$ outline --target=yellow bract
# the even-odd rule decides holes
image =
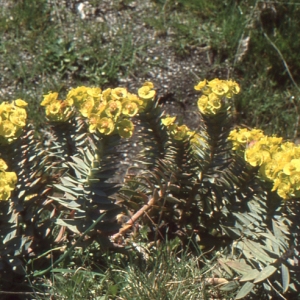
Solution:
[[[14,101],[14,104],[19,107],[25,107],[29,104],[27,102],[21,99],[18,99]]]
[[[223,96],[227,94],[229,90],[229,87],[225,80],[214,79],[213,80],[208,82],[208,85],[211,89],[213,93],[219,96]]]
[[[95,87],[93,88],[88,88],[86,92],[87,92],[87,95],[92,97],[95,101],[98,100],[100,100],[102,90],[101,92],[101,89],[99,87]]]
[[[127,90],[124,88],[118,87],[120,88],[116,88],[111,91],[111,95],[112,99],[117,100],[122,99],[127,97]]]
[[[115,127],[114,124],[113,120],[109,118],[104,117],[104,118],[99,119],[99,122],[97,124],[97,129],[99,132],[104,134],[107,135],[111,134],[114,130]]]
[[[105,114],[109,117],[114,119],[115,120],[121,115],[122,111],[122,103],[120,101],[116,100],[112,100],[108,102],[105,110]]]
[[[15,125],[19,127],[24,127],[26,124],[27,114],[25,110],[21,108],[17,107],[16,107],[15,111],[12,112],[9,116],[9,120]]]
[[[83,115],[81,116],[88,117],[89,117],[92,112],[93,109],[95,104],[94,99],[93,97],[88,97],[81,105],[79,109],[79,112]]]
[[[8,167],[4,160],[2,159],[0,159],[0,171],[5,171]]]
[[[16,127],[12,122],[8,120],[5,120],[1,122],[0,127],[0,135],[6,138],[10,138],[14,136],[16,132]]]
[[[207,84],[207,80],[206,79],[202,81],[201,81],[195,86],[194,87],[195,90],[199,91],[203,89],[206,85]]]
[[[168,126],[173,125],[176,119],[176,117],[168,117],[161,119],[161,123],[165,126]]]
[[[58,96],[58,93],[54,92],[55,93],[49,93],[48,95],[44,95],[44,98],[40,105],[42,106],[46,106],[53,102],[57,100]]]
[[[125,138],[129,138],[131,137],[133,133],[134,127],[133,123],[129,120],[128,119],[124,119],[119,122],[118,121],[117,128],[118,132],[121,137]]]
[[[154,86],[152,82],[145,82],[142,87],[138,90],[138,95],[141,99],[145,100],[149,100],[154,98],[156,93],[154,89],[153,91]]]
[[[138,112],[138,107],[137,103],[130,101],[126,101],[122,103],[122,114],[125,116],[131,117],[135,116]]]

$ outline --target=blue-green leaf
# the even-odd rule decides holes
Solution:
[[[256,278],[255,277],[254,283],[257,283],[262,281],[270,277],[277,269],[277,268],[272,265],[269,265],[263,269]]]
[[[246,282],[243,286],[239,291],[235,298],[235,300],[242,299],[244,298],[253,290],[254,284],[250,282]]]
[[[290,281],[290,277],[289,270],[286,266],[285,264],[281,264],[282,281],[283,293],[284,293],[288,290]]]

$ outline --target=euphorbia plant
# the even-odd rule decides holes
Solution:
[[[228,283],[227,289],[239,289],[236,299],[241,299],[251,292],[272,295],[275,284],[282,293],[287,292],[290,283],[289,274],[294,272],[290,259],[297,239],[291,239],[289,234],[290,228],[295,228],[286,212],[294,210],[262,184],[260,179],[273,181],[273,190],[285,199],[298,197],[298,148],[275,137],[265,137],[261,131],[233,130],[229,99],[240,92],[238,84],[231,80],[212,79],[199,82],[194,88],[202,93],[198,100],[200,124],[197,129],[192,129],[172,116],[166,115],[155,99],[156,93],[152,82],[145,82],[135,95],[120,87],[102,90],[98,87],[89,88],[83,86],[71,89],[64,100],[60,100],[57,93],[52,92],[44,96],[41,105],[45,107],[46,119],[41,138],[34,136],[34,128],[25,125],[24,101],[19,99],[12,103],[11,109],[6,103],[1,117],[3,121],[2,137],[10,143],[5,151],[5,162],[15,174],[5,172],[6,164],[0,161],[3,186],[2,217],[0,225],[1,241],[1,272],[12,277],[25,271],[30,277],[45,274],[52,268],[71,259],[71,253],[77,246],[87,251],[91,246],[98,251],[106,249],[116,250],[147,236],[147,244],[152,245],[159,240],[179,238],[184,248],[193,245],[206,250],[214,257],[218,256],[219,268],[228,274],[216,271],[216,276],[226,276]],[[139,152],[128,169],[124,180],[116,180],[121,162],[121,145],[133,136]],[[283,164],[283,158],[288,154],[290,159]],[[60,256],[67,246],[68,250],[64,256]],[[16,188],[12,191],[17,176]]]

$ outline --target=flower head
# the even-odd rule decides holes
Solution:
[[[105,118],[100,118],[98,122],[97,123],[97,130],[101,133],[105,135],[107,135],[111,134],[114,130],[115,127],[114,124],[113,120],[111,118],[103,117]]]
[[[146,100],[148,100],[153,99],[156,93],[154,89],[153,91],[154,86],[152,82],[145,82],[142,87],[138,90],[138,95],[141,99]]]
[[[120,136],[124,138],[128,138],[132,136],[134,128],[134,127],[133,123],[129,120],[128,119],[124,119],[117,123],[117,129]]]
[[[206,78],[205,80],[201,81],[195,86],[194,85],[194,89],[200,91],[206,86],[207,82]]]
[[[168,117],[161,119],[161,123],[165,126],[170,126],[174,124],[176,119],[176,117]]]
[[[139,109],[137,103],[136,103],[132,101],[127,100],[127,101],[122,102],[122,114],[125,116],[131,117],[135,116],[138,112]]]
[[[222,80],[220,80],[216,78],[208,82],[208,86],[211,88],[212,92],[219,96],[223,96],[226,95],[229,90],[229,87],[226,81]]]
[[[107,116],[107,117],[116,119],[121,114],[122,110],[122,105],[120,101],[116,100],[112,100],[108,102],[105,109],[105,113]]]
[[[44,98],[40,105],[42,106],[46,106],[56,101],[58,97],[58,93],[56,92],[51,93],[51,91],[48,95],[44,95]]]
[[[127,97],[127,90],[124,88],[119,87],[111,90],[111,95],[112,99],[117,100],[121,100]]]

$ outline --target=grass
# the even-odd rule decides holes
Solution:
[[[180,246],[179,240],[175,239],[157,247],[146,248],[145,244],[134,244],[139,249],[134,255],[133,253],[128,256],[108,253],[102,256],[102,262],[95,263],[93,259],[89,258],[89,254],[82,255],[82,267],[75,269],[71,267],[53,269],[49,279],[39,280],[33,287],[39,300],[52,298],[57,299],[120,299],[139,299],[143,300],[156,299],[200,299],[209,299],[223,297],[220,295],[231,297],[233,292],[221,292],[210,283],[211,279],[218,274],[207,266],[214,266],[217,264],[216,257],[209,261],[199,252],[196,256],[186,251],[179,250]]]
[[[297,19],[300,8],[299,3],[293,1],[268,3],[263,1],[252,0],[247,2],[227,1],[216,3],[200,0],[181,1],[163,0],[153,1],[150,8],[136,12],[132,1],[115,1],[110,9],[123,11],[125,15],[130,15],[130,22],[113,17],[110,20],[110,10],[101,12],[89,19],[81,19],[78,14],[64,6],[58,6],[56,0],[26,1],[15,1],[14,5],[8,1],[3,0],[6,5],[2,6],[0,17],[0,33],[3,37],[1,48],[0,66],[3,71],[1,81],[1,98],[7,100],[19,97],[31,102],[34,107],[30,114],[30,118],[42,122],[39,106],[41,96],[49,91],[60,91],[64,95],[69,87],[85,84],[98,86],[117,85],[120,79],[144,78],[153,65],[158,65],[163,68],[166,58],[162,56],[157,63],[153,60],[146,62],[151,48],[155,46],[156,41],[136,32],[137,23],[142,21],[173,50],[178,58],[192,56],[196,48],[210,49],[210,66],[205,66],[199,77],[232,77],[240,83],[244,92],[236,101],[237,122],[265,129],[268,134],[276,134],[295,140],[298,136],[298,116],[299,88],[296,83],[299,78],[299,63],[297,57],[299,34],[299,23]],[[90,7],[85,8],[86,14],[97,4],[90,0]],[[269,111],[275,104],[276,110]],[[139,0],[137,6],[144,2]]]
[[[162,12],[158,22],[154,20],[149,22],[158,29],[167,32],[171,32],[174,38],[170,40],[170,45],[178,55],[191,55],[196,47],[207,46],[211,47],[212,57],[211,67],[203,70],[203,75],[210,78],[215,76],[222,77],[232,77],[242,85],[242,95],[236,99],[237,124],[243,123],[249,126],[261,128],[269,134],[277,134],[290,139],[295,139],[299,136],[298,125],[299,88],[297,84],[299,80],[299,69],[297,55],[299,36],[299,23],[297,19],[300,7],[298,2],[292,1],[267,3],[267,1],[225,1],[214,4],[208,1],[194,0],[192,1],[156,1],[161,8]]]
[[[142,56],[142,49],[147,45],[133,45],[134,41],[131,32],[131,28],[125,29],[121,21],[117,20],[112,24],[108,24],[103,20],[98,22],[81,20],[79,16],[66,9],[63,10],[56,5],[56,1],[52,1],[53,6],[46,0],[39,1],[18,1],[2,9],[0,32],[4,37],[1,52],[0,67],[4,70],[1,84],[4,88],[1,95],[2,99],[8,100],[18,97],[23,98],[31,103],[35,109],[31,110],[30,118],[40,122],[39,106],[41,96],[51,90],[66,93],[67,89],[73,86],[86,84],[100,86],[116,83],[119,78],[125,77],[136,68],[136,53],[139,52]]]
[[[295,1],[276,2],[251,0],[247,1],[165,0],[156,0],[145,6],[145,1],[116,1],[106,10],[95,11],[98,1],[89,1],[90,5],[86,7],[87,18],[83,19],[72,9],[54,0],[11,1],[1,0],[0,31],[2,38],[0,47],[1,87],[0,96],[3,101],[21,98],[29,102],[32,108],[29,118],[39,125],[43,119],[39,105],[42,95],[50,91],[59,91],[63,96],[70,87],[87,84],[101,86],[116,85],[127,80],[139,82],[154,66],[163,69],[167,58],[163,54],[156,60],[150,58],[150,51],[160,39],[179,60],[190,57],[193,61],[196,49],[206,49],[203,55],[203,67],[198,77],[211,79],[215,77],[232,78],[240,83],[243,91],[235,101],[236,123],[264,129],[268,133],[295,140],[299,137],[299,94],[300,65],[298,57],[300,34],[298,18],[300,9],[300,3]],[[157,251],[152,251],[149,260],[142,261],[111,255],[103,265],[95,267],[88,256],[82,256],[82,268],[76,269],[60,267],[48,278],[42,278],[31,285],[39,294],[34,295],[38,299],[46,299],[42,294],[44,290],[55,299],[183,299],[207,299],[220,296],[220,290],[204,285],[205,277],[211,277],[215,261],[200,261],[199,255],[179,254],[175,251],[169,251],[170,244]],[[137,32],[136,28],[148,28],[157,39],[150,39],[142,32]],[[130,17],[126,22],[111,12],[117,10]],[[223,292],[222,297],[231,298],[230,292]],[[144,5],[141,11],[136,6]]]

